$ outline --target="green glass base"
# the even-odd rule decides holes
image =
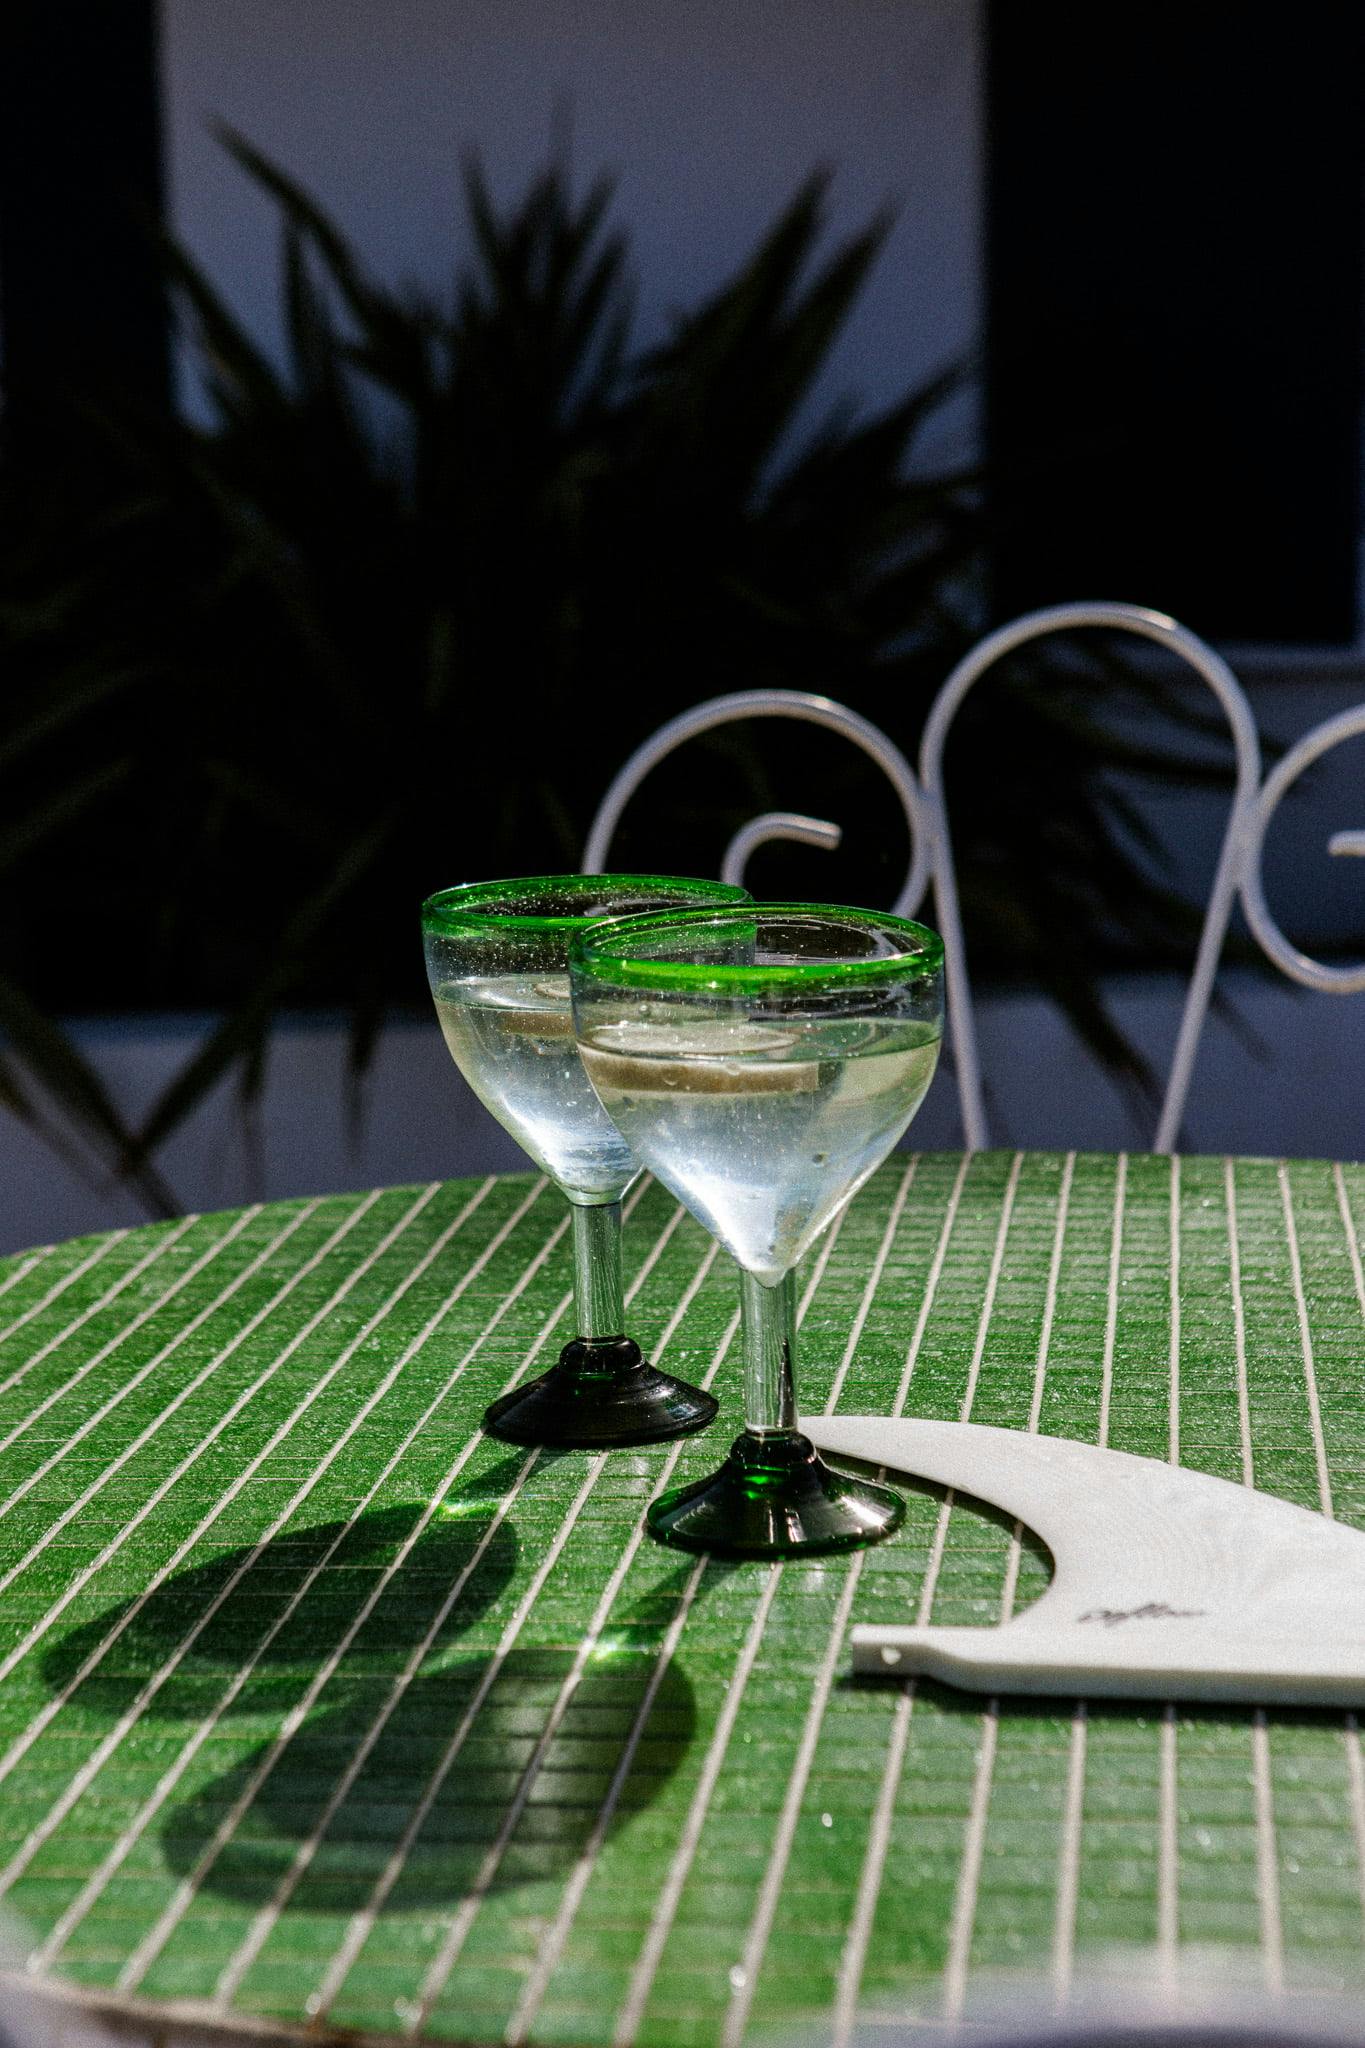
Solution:
[[[888,1489],[846,1476],[829,1468],[806,1436],[766,1440],[746,1432],[736,1440],[724,1465],[710,1477],[659,1496],[646,1511],[649,1530],[659,1540],[673,1547],[734,1557],[777,1557],[826,1554],[869,1544],[893,1532],[904,1518],[904,1501]]]
[[[499,1398],[484,1413],[483,1428],[492,1435],[517,1444],[589,1449],[614,1448],[665,1441],[703,1429],[714,1419],[719,1405],[714,1397],[649,1365],[632,1339],[574,1340],[566,1346],[556,1366],[538,1379]]]

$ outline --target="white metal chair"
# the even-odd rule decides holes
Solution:
[[[843,735],[869,755],[886,774],[901,801],[911,833],[911,866],[893,909],[896,914],[909,916],[922,899],[930,872],[930,852],[920,788],[910,764],[885,734],[861,715],[825,697],[795,691],[764,689],[729,694],[705,702],[667,722],[629,757],[604,793],[586,842],[581,872],[605,872],[607,850],[626,805],[648,774],[683,743],[719,726],[756,718],[785,718],[818,725]],[[836,823],[790,812],[768,812],[746,823],[729,843],[722,860],[721,880],[741,883],[748,860],[761,845],[775,841],[807,844],[834,850],[841,844],[841,829]]]
[[[1157,1123],[1154,1150],[1168,1153],[1175,1147],[1234,900],[1240,894],[1253,935],[1276,967],[1306,986],[1343,994],[1365,990],[1365,965],[1334,968],[1313,960],[1291,945],[1268,912],[1262,882],[1263,840],[1277,805],[1298,776],[1331,748],[1365,732],[1365,703],[1312,729],[1286,754],[1262,786],[1260,750],[1250,705],[1226,661],[1197,636],[1163,613],[1124,603],[1097,601],[1057,606],[1029,613],[987,636],[956,665],[935,698],[923,733],[918,777],[889,738],[861,715],[822,696],[783,690],[737,692],[702,703],[665,724],[628,758],[605,793],[588,835],[582,871],[604,871],[610,842],[627,803],[650,772],[677,747],[718,726],[751,718],[783,717],[811,723],[846,736],[882,768],[900,799],[911,834],[911,864],[893,910],[913,916],[932,881],[937,926],[945,942],[949,1019],[964,1132],[970,1150],[990,1144],[943,774],[943,755],[954,718],[968,692],[997,661],[1023,645],[1057,632],[1094,627],[1134,633],[1187,662],[1216,696],[1229,724],[1235,757],[1234,791]],[[759,846],[780,839],[836,849],[842,837],[837,823],[790,812],[768,812],[740,828],[725,851],[721,872],[725,881],[742,882],[747,861]],[[1329,840],[1332,854],[1365,856],[1365,831],[1344,831]]]

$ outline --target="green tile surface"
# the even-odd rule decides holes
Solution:
[[[900,1536],[853,1561],[728,1567],[663,1551],[641,1536],[641,1509],[663,1481],[709,1470],[740,1416],[734,1277],[697,1226],[649,1183],[636,1198],[627,1238],[635,1333],[679,1373],[714,1380],[724,1419],[705,1439],[617,1455],[523,1453],[480,1436],[484,1404],[571,1335],[563,1203],[537,1180],[512,1176],[249,1209],[85,1240],[0,1262],[0,1895],[35,1979],[86,1987],[92,1996],[405,2038],[714,2048],[807,2035],[843,2043],[896,2018],[936,2031],[1010,1973],[1033,1973],[1060,1997],[1102,1957],[1176,1984],[1217,1954],[1254,1983],[1322,1991],[1357,1983],[1365,1922],[1365,1770],[1355,1721],[1330,1715],[1001,1700],[847,1678],[846,1632],[855,1620],[993,1621],[1046,1583],[1047,1557],[997,1516],[917,1489]],[[1224,1474],[1365,1527],[1365,1167],[996,1153],[893,1159],[864,1190],[805,1270],[802,1405],[956,1417],[1074,1436]]]

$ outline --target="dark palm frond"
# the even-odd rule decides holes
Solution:
[[[358,837],[345,864],[324,885],[295,910],[279,940],[279,954],[267,972],[259,976],[245,1003],[228,1015],[152,1106],[125,1160],[126,1171],[142,1173],[158,1148],[224,1075],[241,1065],[243,1095],[248,1102],[260,1092],[270,1017],[275,1006],[297,980],[300,961],[325,927],[330,914],[368,867],[392,827],[383,820]]]
[[[206,275],[184,249],[167,239],[162,246],[168,277],[179,300],[192,316],[200,368],[205,378],[209,398],[225,424],[261,422],[288,410],[288,396],[264,351],[255,344]]]
[[[181,1205],[149,1157],[129,1162],[130,1133],[93,1066],[78,1053],[66,1032],[31,1001],[23,989],[0,976],[0,1027],[9,1048],[0,1060],[7,1106],[50,1143],[57,1139],[61,1153],[79,1172],[86,1172],[85,1161],[50,1114],[35,1102],[30,1090],[24,1088],[16,1070],[21,1065],[42,1088],[48,1100],[60,1108],[108,1171],[122,1173],[153,1215],[168,1217],[178,1213]]]
[[[26,812],[0,826],[0,876],[23,861],[44,842],[64,832],[129,775],[132,764],[128,758],[100,763],[86,774],[70,779],[58,792],[46,795]]]
[[[845,244],[810,281],[804,279],[821,235],[827,177],[822,174],[803,185],[743,269],[695,312],[677,319],[672,336],[641,359],[637,415],[655,464],[671,460],[693,499],[722,500],[726,510],[736,514],[770,476],[798,414],[848,317],[885,236],[887,223],[880,220]]]
[[[0,775],[14,770],[23,759],[57,737],[63,729],[86,720],[116,695],[132,689],[144,679],[141,672],[134,670],[104,670],[92,663],[84,677],[75,665],[66,677],[67,687],[59,693],[38,695],[30,707],[13,706],[15,723],[0,738]]]
[[[386,308],[385,295],[376,293],[364,277],[346,239],[306,191],[281,168],[254,147],[240,132],[227,124],[220,124],[216,131],[219,141],[247,174],[278,203],[284,221],[301,240],[306,237],[326,264],[329,273],[357,320],[366,324],[379,309],[381,318]]]

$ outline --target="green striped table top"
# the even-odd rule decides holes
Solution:
[[[1048,1559],[1000,1517],[916,1489],[902,1533],[852,1561],[729,1565],[664,1551],[642,1535],[642,1507],[660,1485],[709,1470],[740,1418],[734,1275],[696,1224],[649,1182],[634,1197],[626,1241],[635,1331],[655,1357],[720,1393],[723,1419],[706,1437],[636,1453],[523,1453],[479,1434],[483,1406],[571,1335],[565,1205],[542,1181],[518,1175],[251,1208],[75,1241],[0,1264],[0,1796],[0,1945],[46,2010],[112,2008],[158,2032],[356,2033],[394,2039],[734,2048],[742,2041],[874,2039],[980,2011],[1005,1973],[1029,1975],[1059,2001],[1103,1964],[1178,1988],[1223,1963],[1271,1992],[1355,1984],[1365,1928],[1365,1772],[1355,1720],[1327,1714],[1003,1700],[848,1678],[846,1633],[855,1620],[993,1621],[1042,1589]],[[894,1158],[859,1195],[804,1270],[802,1406],[959,1417],[1099,1441],[1242,1480],[1365,1528],[1365,1168],[1306,1162],[991,1153]]]

